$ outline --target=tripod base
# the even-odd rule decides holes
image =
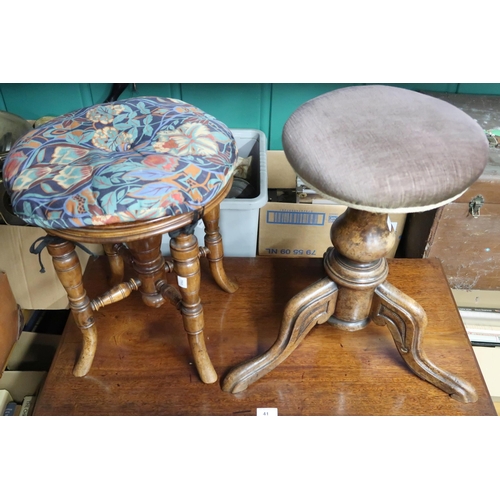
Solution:
[[[477,401],[478,397],[474,388],[467,382],[433,364],[425,355],[421,347],[422,339],[427,323],[426,313],[419,304],[387,281],[388,269],[386,259],[380,256],[391,243],[391,237],[381,230],[385,223],[386,233],[391,233],[381,214],[372,214],[348,209],[342,218],[338,219],[332,228],[332,240],[343,253],[332,247],[325,253],[324,266],[328,276],[318,281],[296,295],[286,304],[278,338],[268,351],[231,369],[223,381],[222,390],[237,394],[268,373],[285,360],[298,346],[315,325],[328,322],[340,329],[355,331],[363,328],[371,321],[378,325],[386,325],[391,333],[398,351],[408,367],[414,374],[445,392],[458,401],[469,403]],[[349,250],[348,243],[356,239],[351,236],[338,240],[339,229],[350,227],[355,230],[364,219],[366,223],[364,231],[376,225],[372,233],[382,234],[386,241],[381,245],[380,240],[374,245],[369,241],[371,252],[365,252],[376,259],[365,262],[359,260],[360,245],[355,245],[355,252]]]

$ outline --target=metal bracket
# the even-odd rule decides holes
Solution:
[[[490,147],[494,147],[496,148],[500,147],[500,143],[499,139],[500,135],[500,130],[499,128],[496,128],[485,131],[489,144]]]
[[[481,195],[476,195],[469,203],[469,212],[474,218],[478,218],[480,214],[480,210],[481,208],[484,204],[484,197]]]

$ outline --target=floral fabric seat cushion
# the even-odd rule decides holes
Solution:
[[[58,229],[145,220],[188,212],[206,205],[221,191],[231,177],[238,153],[234,138],[227,126],[194,106],[175,99],[152,97],[140,97],[87,107],[54,119],[24,136],[11,150],[4,163],[3,179],[15,213],[30,224],[41,227]]]

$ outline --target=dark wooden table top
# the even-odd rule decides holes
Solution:
[[[203,258],[201,297],[204,305],[207,347],[220,380],[208,386],[201,382],[193,365],[180,314],[169,303],[157,310],[143,305],[138,293],[95,314],[99,335],[96,357],[89,375],[76,379],[71,372],[80,348],[80,333],[70,316],[53,363],[37,401],[34,415],[256,415],[256,408],[277,408],[279,415],[497,415],[438,260],[403,259],[390,261],[389,281],[421,303],[428,315],[429,325],[423,341],[423,349],[433,363],[473,383],[479,396],[478,402],[471,404],[459,403],[440,390],[413,375],[399,356],[388,329],[371,324],[362,331],[351,333],[338,330],[328,324],[316,326],[286,361],[243,392],[235,395],[220,390],[220,381],[229,368],[268,349],[276,339],[285,303],[296,293],[323,276],[322,259],[280,259],[258,258],[225,258],[226,272],[239,283],[240,289],[232,296],[222,292],[214,283]],[[106,290],[107,263],[102,257],[88,264],[85,274],[85,286],[91,299]]]

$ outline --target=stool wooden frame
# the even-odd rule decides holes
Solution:
[[[168,301],[180,310],[194,360],[201,380],[205,383],[214,383],[218,379],[205,346],[203,309],[199,295],[200,285],[200,269],[199,256],[207,256],[212,276],[221,289],[229,293],[237,291],[237,284],[227,277],[223,265],[223,246],[219,228],[220,205],[233,183],[229,182],[213,201],[199,211],[145,221],[60,230],[45,229],[49,235],[59,237],[47,245],[57,275],[67,293],[73,317],[83,336],[83,347],[73,371],[74,376],[83,377],[89,372],[95,355],[97,343],[97,332],[93,312],[103,307],[128,297],[132,291],[139,290],[145,305],[156,308]],[[102,244],[110,264],[112,289],[92,301],[88,298],[82,282],[82,271],[74,242]],[[201,216],[205,225],[205,247],[198,247],[197,239],[194,235],[194,226]],[[165,232],[170,234],[171,262],[166,261],[161,253],[162,236]],[[124,282],[124,255],[128,256],[137,277]],[[169,271],[177,275],[178,289],[168,283],[166,275]]]
[[[331,226],[331,246],[324,255],[324,266],[327,276],[308,287],[290,300],[285,309],[278,338],[268,351],[231,369],[222,382],[223,391],[235,393],[245,390],[251,384],[272,370],[287,358],[315,325],[328,322],[340,329],[353,332],[362,329],[372,320],[378,325],[385,325],[389,328],[398,351],[408,366],[416,375],[449,394],[456,400],[464,402],[475,402],[478,398],[476,391],[469,383],[433,364],[425,355],[421,346],[422,339],[427,323],[426,313],[417,302],[387,282],[388,266],[385,256],[395,243],[395,231],[391,228],[387,214],[369,212],[348,208]]]

